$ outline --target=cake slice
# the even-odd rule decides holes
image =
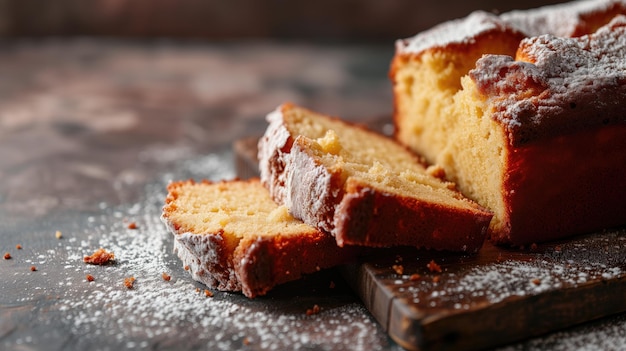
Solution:
[[[265,294],[276,285],[299,278],[303,275],[346,262],[355,257],[354,251],[339,248],[331,236],[305,224],[289,215],[285,207],[274,203],[257,178],[244,181],[197,182],[191,181],[173,182],[168,187],[168,194],[161,218],[175,236],[174,250],[194,279],[212,288],[229,291],[242,291],[244,295],[251,298]]]
[[[426,169],[415,155],[391,139],[358,126],[286,103],[267,116],[268,128],[259,142],[259,159],[261,179],[275,201],[286,206],[291,214],[308,224],[333,235],[339,246],[354,245],[381,247],[407,245],[432,249],[475,252],[481,247],[492,214],[454,190],[454,185],[433,175],[443,176],[438,169]]]
[[[477,12],[464,18],[443,23],[414,37],[398,41],[390,73],[393,83],[395,136],[400,142],[426,158],[427,162],[439,165],[464,194],[494,212],[490,227],[490,237],[496,244],[525,245],[626,224],[626,176],[626,53],[626,28],[623,17],[614,17],[626,13],[626,0],[593,0],[572,2],[523,11],[515,11],[499,15]]]

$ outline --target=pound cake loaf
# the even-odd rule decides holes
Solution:
[[[276,285],[300,278],[303,274],[312,273],[341,263],[345,263],[355,258],[355,250],[342,249],[337,246],[333,237],[307,225],[289,215],[285,207],[276,205],[271,199],[267,190],[262,186],[257,178],[244,181],[237,180],[214,182],[205,181],[197,183],[193,181],[172,182],[168,187],[168,194],[161,218],[175,236],[174,250],[195,279],[212,288],[229,291],[242,291],[244,295],[251,298],[265,294]]]
[[[574,2],[525,11],[515,11],[498,16],[477,11],[465,18],[444,23],[412,38],[398,41],[390,73],[393,83],[395,136],[402,143],[425,157],[428,162],[442,167],[448,179],[456,183],[462,193],[495,212],[490,227],[490,236],[494,243],[520,245],[549,240],[626,224],[626,102],[626,16],[626,1],[593,0]]]
[[[306,223],[333,235],[339,246],[358,245],[377,247],[404,245],[444,250],[476,252],[483,243],[492,214],[454,190],[454,184],[442,180],[435,176],[438,170],[425,168],[414,154],[393,140],[360,127],[289,104],[284,104],[267,116],[269,124],[265,134],[259,141],[259,164],[262,181],[275,201],[286,206],[294,217],[302,219]]]

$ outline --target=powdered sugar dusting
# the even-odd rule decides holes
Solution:
[[[587,262],[582,269],[572,269],[572,264],[543,259],[530,264],[521,264],[515,261],[507,261],[495,264],[487,268],[475,268],[458,279],[455,293],[484,296],[491,303],[497,303],[515,296],[535,295],[552,290],[576,286],[592,280],[616,278],[625,274],[620,267],[611,267],[595,262]]]
[[[603,233],[601,237],[588,237],[546,248],[542,252],[518,254],[513,251],[488,263],[475,264],[472,257],[459,264],[455,258],[441,258],[437,260],[444,268],[443,273],[433,273],[426,270],[426,261],[418,265],[418,272],[423,278],[416,281],[410,281],[415,265],[410,258],[404,257],[405,271],[401,278],[393,277],[401,295],[417,304],[421,311],[448,309],[468,309],[486,302],[496,304],[511,298],[538,295],[546,292],[577,287],[583,284],[626,277],[626,230],[618,230],[611,232]],[[429,279],[435,275],[439,276],[437,280]],[[425,259],[417,258],[419,263]]]
[[[144,199],[133,204],[118,206],[101,203],[98,211],[46,223],[41,236],[51,244],[49,248],[31,252],[27,242],[8,264],[16,264],[16,274],[5,278],[5,284],[22,290],[21,298],[10,304],[31,306],[26,312],[44,333],[16,330],[0,341],[0,349],[92,349],[95,345],[104,350],[127,349],[292,350],[401,350],[388,337],[361,304],[351,299],[329,301],[323,296],[277,296],[250,300],[239,294],[215,292],[212,298],[203,293],[205,286],[193,281],[172,252],[173,238],[159,219],[167,182],[173,179],[204,178],[215,180],[234,177],[230,152],[187,159],[146,187]],[[626,231],[604,232],[601,241],[588,239],[574,240],[551,250],[538,250],[535,263],[517,260],[514,253],[487,267],[475,267],[468,261],[464,272],[450,271],[446,260],[438,260],[443,269],[437,284],[424,273],[421,281],[410,281],[409,275],[393,275],[393,280],[406,294],[422,300],[428,308],[469,309],[475,301],[497,302],[518,296],[537,294],[557,288],[584,284],[595,279],[612,279],[626,275]],[[505,350],[537,350],[551,348],[558,350],[589,350],[591,346],[611,350],[622,350],[626,344],[626,316],[598,324],[562,332],[505,348]],[[85,265],[81,258],[101,246],[115,253],[117,262],[113,265],[97,266]],[[124,288],[123,279],[130,276],[137,278],[133,289]],[[50,331],[63,330],[68,336],[50,341]],[[306,309],[320,303],[321,313],[307,316]],[[63,231],[63,239],[56,239],[50,227]],[[29,265],[37,265],[38,272],[29,272]],[[85,274],[94,275],[95,281],[87,282]],[[162,278],[163,271],[172,277],[168,282]],[[130,221],[137,223],[137,229],[128,229]],[[49,269],[58,269],[53,275]]]
[[[259,144],[259,165],[262,182],[269,190],[272,197],[277,203],[286,205],[292,215],[310,225],[332,233],[334,229],[333,219],[334,205],[338,192],[332,185],[332,177],[329,171],[310,157],[297,140],[293,140],[290,133],[285,124],[283,110],[294,108],[290,105],[284,105],[267,115],[268,127]]]
[[[444,47],[450,44],[470,44],[478,35],[494,30],[503,31],[507,30],[505,24],[498,16],[482,11],[475,11],[465,18],[445,22],[411,38],[397,41],[396,48],[398,53],[419,53],[427,49],[435,47]]]
[[[577,38],[560,38],[548,35],[526,39],[521,42],[517,62],[508,56],[486,55],[477,62],[476,69],[470,71],[470,75],[475,81],[480,91],[487,96],[492,105],[493,117],[509,128],[513,142],[535,138],[542,133],[553,135],[572,131],[590,125],[612,124],[624,120],[624,107],[622,103],[626,96],[626,16],[619,16],[593,34]]]
[[[528,36],[537,36],[545,34],[550,34],[561,37],[570,37],[576,35],[579,27],[584,23],[583,16],[590,14],[606,11],[614,5],[619,4],[626,5],[626,1],[622,0],[588,0],[586,1],[571,1],[566,3],[541,7],[528,10],[516,10],[504,13],[500,16],[504,21],[525,33]]]
[[[100,205],[100,212],[85,216],[75,228],[80,233],[64,228],[62,241],[51,237],[59,246],[28,258],[27,263],[42,265],[38,275],[19,273],[14,284],[25,284],[26,292],[18,303],[35,303],[43,289],[56,301],[41,318],[50,318],[44,322],[73,335],[62,349],[92,349],[95,342],[105,349],[156,349],[261,350],[298,350],[302,349],[339,350],[356,350],[387,349],[395,347],[361,304],[354,300],[332,301],[322,298],[291,296],[285,299],[279,296],[249,300],[244,295],[214,291],[211,298],[204,293],[205,286],[194,281],[172,251],[174,238],[159,219],[169,180],[187,178],[219,180],[235,177],[230,151],[189,159],[180,163],[174,171],[163,175],[155,182],[146,186],[144,199],[134,204],[121,206]],[[83,256],[100,247],[115,253],[116,264],[100,266],[87,265],[82,262]],[[18,338],[16,344],[56,348],[52,345],[46,345],[42,335],[30,334],[26,338]],[[47,281],[45,263],[51,261],[63,268],[53,281]],[[305,310],[314,304],[321,304],[319,314],[307,316]],[[124,277],[136,277],[133,289],[123,286]],[[137,223],[137,229],[127,228],[130,221]],[[84,277],[89,273],[96,279],[90,282]],[[4,347],[14,349],[15,343],[5,343]],[[163,278],[163,272],[170,276],[169,281]],[[22,276],[32,280],[25,283]],[[39,283],[31,279],[43,279]]]
[[[598,350],[611,351],[617,351],[626,350],[626,314],[615,319],[613,323],[605,323],[604,327],[600,329],[593,325],[586,325],[572,329],[556,332],[544,338],[540,338],[534,339],[522,344],[508,346],[500,349],[500,351],[539,351],[543,350],[564,351],[578,350],[579,351],[594,351]]]
[[[516,10],[497,15],[482,11],[476,11],[463,18],[447,21],[407,39],[396,41],[397,54],[420,53],[428,49],[444,47],[451,44],[469,44],[475,41],[477,36],[491,31],[516,33],[531,37],[547,34],[563,37],[579,36],[586,33],[578,33],[587,29],[586,17],[595,14],[612,11],[613,8],[626,8],[626,0],[586,0],[584,1],[575,1],[526,10]]]
[[[283,117],[282,110],[282,104],[266,116],[267,123],[269,123],[261,142],[259,142],[258,147],[259,170],[261,183],[267,187],[274,200],[279,203],[284,202],[286,197],[285,190],[276,183],[271,181],[274,172],[271,166],[274,163],[280,164],[284,163],[283,154],[276,152],[286,147],[290,139],[290,133],[284,126],[282,122]],[[279,182],[285,182],[285,178],[284,174],[276,174],[279,178]]]

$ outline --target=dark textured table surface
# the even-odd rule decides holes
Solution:
[[[391,114],[391,93],[386,74],[394,46],[349,46],[264,43],[202,43],[81,41],[7,41],[0,44],[0,252],[12,258],[0,260],[0,349],[12,350],[231,349],[380,350],[399,350],[333,269],[278,288],[267,296],[251,301],[238,294],[216,292],[207,298],[203,286],[192,281],[172,252],[172,239],[159,219],[166,184],[172,179],[229,178],[235,175],[231,144],[235,139],[261,133],[265,127],[264,115],[286,100],[358,122]],[[589,349],[622,350],[626,345],[626,317],[620,315],[504,348],[508,350],[561,349]],[[101,247],[115,252],[116,263],[104,266],[85,265],[81,258]],[[123,287],[124,277],[136,277],[134,289]],[[307,317],[305,310],[318,304],[321,313]],[[172,277],[168,282],[161,277],[164,272]],[[88,283],[87,273],[96,279]],[[128,228],[134,221],[138,229]]]

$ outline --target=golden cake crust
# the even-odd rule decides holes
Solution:
[[[619,226],[626,224],[626,207],[623,202],[626,196],[626,124],[619,124],[606,128],[594,128],[559,137],[544,139],[515,148],[515,152],[509,152],[507,171],[503,184],[509,227],[509,231],[492,233],[492,241],[499,244],[526,245]]]
[[[353,180],[349,180],[346,186],[346,193],[337,207],[335,225],[342,242],[371,246],[387,246],[391,243],[399,243],[424,248],[475,253],[482,247],[491,215],[477,206],[465,209],[451,208],[442,204],[431,203],[410,197],[392,196],[379,189],[372,188]]]

